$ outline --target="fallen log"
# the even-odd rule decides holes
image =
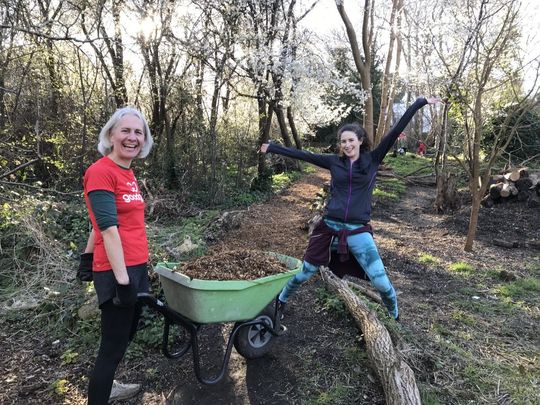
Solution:
[[[508,248],[514,248],[519,246],[518,242],[514,241],[510,241],[499,239],[493,239],[493,244],[497,246]]]
[[[347,285],[346,281],[339,279],[327,268],[321,267],[321,276],[331,290],[339,294],[364,335],[368,357],[383,387],[387,405],[421,404],[420,395],[412,369],[401,357],[399,352],[395,349],[388,331],[379,320],[376,315]]]
[[[435,177],[433,173],[419,176],[404,177],[403,180],[408,184],[416,185],[421,186],[428,187],[432,187],[436,185]]]
[[[500,191],[500,196],[503,198],[509,197],[511,193],[510,183],[504,183]]]
[[[537,193],[536,195],[534,194],[533,193],[527,201],[527,206],[531,208],[535,208],[540,206],[540,195]]]
[[[518,169],[519,174],[519,178],[525,178],[529,177],[529,172],[528,168],[524,167]]]
[[[494,205],[495,204],[493,199],[488,193],[481,201],[481,205],[486,208],[492,208]]]
[[[382,299],[376,293],[361,285],[357,281],[353,281],[347,277],[345,280],[346,281],[348,286],[352,288],[356,289],[364,295],[369,298],[381,305],[383,305]]]
[[[533,182],[531,178],[527,177],[526,177],[516,180],[514,183],[516,187],[519,191],[527,191],[533,186]]]
[[[506,180],[514,182],[520,178],[520,171],[517,169],[515,169],[511,171],[503,175]]]
[[[519,191],[517,195],[517,197],[518,201],[523,202],[528,200],[529,198],[529,192],[527,191]]]
[[[489,188],[489,194],[493,200],[497,200],[501,198],[501,192],[503,185],[503,183],[495,183],[497,184],[492,184]]]

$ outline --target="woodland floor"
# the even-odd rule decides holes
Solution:
[[[538,250],[522,246],[528,239],[540,240],[539,210],[526,208],[524,204],[508,204],[481,211],[477,239],[472,253],[463,252],[463,247],[468,221],[468,209],[442,216],[431,214],[434,189],[411,186],[399,202],[376,204],[373,210],[373,223],[377,243],[391,279],[397,289],[401,313],[401,323],[388,322],[396,344],[415,373],[425,402],[448,404],[459,403],[511,404],[540,403],[540,397],[520,398],[514,387],[526,381],[535,386],[530,392],[540,392],[539,301],[529,302],[520,310],[505,311],[501,299],[493,294],[492,284],[505,283],[497,278],[500,271],[507,270],[518,278],[539,277],[538,273],[531,275],[530,265],[538,258]],[[143,386],[142,392],[128,404],[384,404],[384,396],[379,384],[370,370],[360,332],[346,313],[333,308],[320,278],[316,275],[292,298],[284,322],[288,329],[285,335],[277,339],[269,355],[259,359],[247,361],[234,351],[225,380],[214,386],[204,386],[196,381],[190,353],[180,360],[168,360],[155,348],[150,349],[142,356],[128,356],[118,369],[117,378],[125,382],[140,382]],[[0,367],[0,404],[62,403],[79,405],[85,402],[86,377],[92,365],[92,351],[83,360],[65,361],[63,342],[41,334],[29,325],[3,320],[0,329],[1,358]],[[248,209],[241,227],[229,233],[214,249],[253,249],[268,250],[301,258],[307,241],[307,222],[312,215],[310,207],[327,176],[322,170],[303,177],[284,192],[265,203],[252,206]],[[217,363],[223,352],[227,326],[212,325],[201,331],[202,350],[209,363]],[[495,247],[491,240],[503,237],[523,243],[520,248],[508,249]],[[448,265],[464,261],[475,268],[473,274],[448,271]],[[491,378],[499,370],[513,367],[518,370],[516,380]],[[51,391],[50,384],[60,379],[67,380],[63,395]],[[438,260],[433,264],[418,261],[421,254],[428,254]],[[494,369],[485,370],[484,361],[493,363]],[[211,374],[211,366],[202,367]]]

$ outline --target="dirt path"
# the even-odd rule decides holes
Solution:
[[[537,213],[521,206],[499,207],[497,211],[482,211],[474,252],[467,253],[462,250],[469,216],[466,208],[450,217],[432,214],[433,188],[411,187],[398,203],[376,203],[373,217],[376,239],[388,272],[398,292],[402,322],[402,332],[418,337],[415,346],[402,342],[399,332],[394,334],[396,342],[415,371],[419,382],[428,387],[431,381],[446,386],[452,386],[456,377],[446,370],[449,365],[437,370],[436,363],[445,364],[445,349],[426,336],[433,326],[462,329],[464,334],[478,335],[478,341],[464,342],[466,349],[479,356],[485,356],[483,344],[484,335],[504,346],[506,332],[495,330],[494,325],[507,321],[516,333],[522,333],[534,344],[534,316],[482,316],[478,331],[455,317],[463,312],[456,308],[477,304],[496,305],[484,286],[474,280],[452,275],[445,269],[452,264],[461,261],[469,263],[478,271],[506,268],[519,273],[519,265],[531,260],[537,252],[522,249],[501,253],[490,241],[506,227],[511,217],[512,228],[504,233],[517,239],[540,238],[539,230],[533,226]],[[237,355],[232,359],[230,378],[225,384],[209,389],[192,382],[180,386],[169,396],[171,404],[210,404],[216,401],[229,404],[295,404],[307,397],[306,391],[326,404],[380,404],[384,402],[379,385],[369,371],[369,364],[363,354],[361,336],[350,319],[337,315],[320,304],[321,281],[317,275],[293,297],[286,320],[289,334],[279,339],[270,356],[254,361],[246,361]],[[263,250],[272,250],[301,258],[307,242],[307,222],[312,216],[310,206],[316,193],[328,176],[324,170],[305,177],[281,195],[264,204],[251,207],[241,228],[231,233],[216,247],[237,248],[250,247]],[[437,265],[419,264],[420,255],[430,255],[437,259]],[[512,355],[503,351],[495,357],[507,358]],[[479,396],[489,403],[489,396],[483,393]],[[332,399],[334,392],[342,393]],[[357,357],[351,362],[351,353]],[[469,388],[464,386],[465,397]]]
[[[514,249],[501,253],[490,241],[502,235],[522,242],[532,238],[540,239],[540,231],[536,225],[539,212],[517,205],[482,211],[474,253],[465,253],[463,247],[468,217],[466,208],[450,217],[431,214],[432,189],[412,186],[398,203],[377,203],[372,213],[375,237],[388,272],[397,290],[401,313],[401,332],[393,332],[396,343],[415,372],[423,390],[437,389],[438,395],[448,387],[446,403],[459,403],[455,398],[467,399],[476,403],[496,403],[505,396],[505,382],[478,394],[478,385],[458,379],[452,370],[469,367],[448,348],[458,347],[477,360],[487,356],[496,364],[518,363],[529,357],[531,362],[520,365],[526,371],[538,367],[538,319],[534,311],[498,311],[504,305],[485,286],[485,278],[502,268],[510,270],[518,276],[527,274],[525,267],[538,253],[529,249]],[[313,403],[328,404],[383,404],[384,398],[378,383],[371,373],[360,333],[335,300],[326,294],[319,276],[315,276],[292,298],[284,322],[288,329],[286,335],[277,339],[268,356],[247,361],[233,351],[226,379],[215,386],[204,386],[196,380],[190,353],[179,360],[168,360],[155,348],[144,353],[144,359],[127,359],[117,371],[118,380],[142,383],[144,392],[126,403],[151,405],[164,404],[230,404],[234,405],[295,404]],[[47,336],[25,334],[23,318],[20,322],[1,320],[0,343],[3,348],[3,361],[0,366],[3,382],[0,386],[0,404],[50,403],[83,404],[92,355],[84,354],[87,360],[69,363],[62,358],[64,341],[55,343]],[[312,216],[311,207],[314,197],[329,176],[324,170],[305,176],[284,192],[265,203],[250,207],[240,228],[229,233],[214,249],[250,248],[273,251],[301,258],[307,242],[307,222]],[[202,330],[203,370],[211,376],[223,354],[224,338],[229,330],[227,326],[211,325]],[[460,260],[469,263],[476,269],[476,274],[464,276],[450,273],[446,267]],[[62,379],[66,381],[66,392],[60,396],[51,392],[51,383]],[[421,264],[420,255],[430,255],[437,260],[436,264]],[[455,342],[451,331],[458,331],[464,338]],[[405,343],[400,335],[414,336],[414,342]],[[479,317],[466,309],[480,307]],[[517,336],[510,345],[507,336]]]
[[[285,322],[288,329],[287,334],[277,340],[269,355],[260,359],[247,361],[234,352],[230,364],[229,378],[215,387],[205,387],[192,379],[176,388],[169,397],[168,404],[243,404],[247,405],[266,404],[297,404],[310,391],[314,393],[329,391],[339,384],[340,366],[345,363],[347,354],[358,341],[358,333],[352,324],[336,317],[316,304],[316,289],[322,285],[320,279],[316,277],[303,287],[302,291],[291,299]],[[304,177],[284,192],[267,202],[250,207],[240,228],[229,233],[214,249],[239,249],[250,248],[277,252],[295,257],[301,258],[307,242],[307,223],[312,215],[311,205],[316,194],[328,178],[327,171],[318,171]],[[354,398],[362,398],[362,403],[380,404],[383,396],[379,389],[366,379],[355,382]],[[359,364],[362,374],[366,375],[365,365]],[[313,370],[313,378],[308,374]],[[351,398],[352,403],[359,403]]]

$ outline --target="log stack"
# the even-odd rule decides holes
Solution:
[[[500,174],[492,176],[487,192],[482,201],[483,206],[489,208],[498,203],[502,203],[512,201],[526,202],[529,207],[540,207],[540,173],[530,172],[528,168],[522,168],[516,168],[508,170]]]

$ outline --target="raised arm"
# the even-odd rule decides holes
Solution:
[[[261,145],[260,152],[265,153],[274,153],[282,155],[290,158],[302,160],[315,165],[326,169],[330,169],[331,163],[335,159],[335,155],[327,154],[316,154],[293,148],[289,148],[281,146],[277,144],[271,143],[265,143]]]
[[[418,110],[427,104],[434,104],[442,101],[436,97],[420,97],[409,107],[398,121],[383,138],[377,147],[372,152],[373,157],[380,162],[388,152],[400,134],[405,128]]]

